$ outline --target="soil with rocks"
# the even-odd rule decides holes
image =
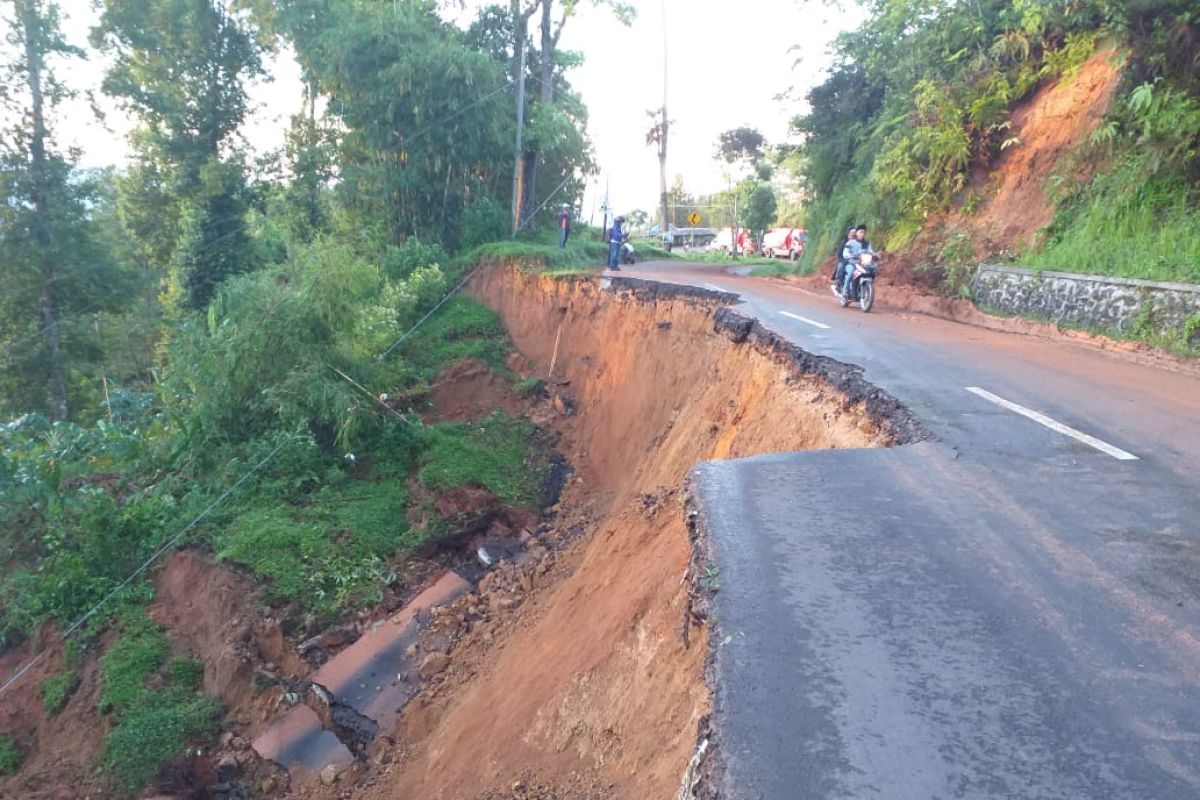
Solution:
[[[551,523],[538,531],[522,564],[506,563],[480,581],[477,591],[436,612],[421,641],[422,688],[406,707],[394,731],[382,732],[353,788],[354,798],[638,798],[675,796],[708,710],[709,694],[702,675],[708,655],[707,630],[692,607],[691,549],[681,486],[690,468],[701,460],[807,448],[882,446],[922,434],[905,409],[864,383],[855,371],[792,348],[747,320],[723,309],[730,297],[633,281],[556,280],[499,267],[480,276],[470,290],[497,311],[526,360],[519,372],[546,380],[547,396],[529,411],[535,422],[558,433],[560,448],[575,470]],[[345,796],[310,776],[294,796],[308,799]]]

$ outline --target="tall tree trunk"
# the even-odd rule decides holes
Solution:
[[[320,224],[319,189],[318,182],[310,176],[307,189],[308,219],[310,228],[309,235],[314,237]],[[308,124],[309,122],[308,136],[313,137],[309,142],[309,146],[316,147],[315,107],[318,89],[315,78],[306,81]]]
[[[668,198],[667,171],[666,165],[669,129],[668,110],[668,29],[666,17],[666,2],[662,0],[663,30],[663,97],[661,131],[661,138],[659,142],[660,182],[660,192],[661,232],[665,235],[670,235],[670,224]],[[673,235],[670,239],[673,243]]]
[[[527,22],[530,14],[521,9],[519,0],[512,0],[511,4],[514,26],[514,78],[516,89],[516,133],[514,151],[514,164],[512,202],[512,232],[515,237],[521,226],[524,197],[524,164],[523,135],[524,123]]]
[[[670,228],[670,220],[668,214],[669,205],[668,201],[667,172],[666,162],[669,124],[665,102],[662,111],[661,134],[658,151],[660,166],[660,231],[664,236],[668,235]]]
[[[37,246],[41,281],[40,314],[48,352],[51,389],[51,411],[54,421],[65,421],[68,417],[67,395],[58,311],[54,291],[56,272],[50,248],[51,242],[47,188],[48,177],[45,144],[46,134],[42,80],[45,34],[36,0],[18,0],[17,4],[20,14],[24,38],[27,78],[32,104],[32,134],[30,144],[31,166],[31,198],[35,209],[33,235]]]
[[[552,28],[552,12],[554,0],[540,0],[539,4],[541,9],[540,32],[541,49],[539,67],[539,103],[548,105],[553,102],[554,92],[553,80],[554,60],[556,46],[555,37]],[[524,157],[524,185],[526,189],[522,220],[527,221],[535,212],[538,199],[536,193],[539,154],[536,148],[526,146]]]

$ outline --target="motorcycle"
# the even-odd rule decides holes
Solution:
[[[620,263],[627,265],[632,265],[636,263],[635,249],[627,236],[620,245],[619,256]]]
[[[874,281],[879,269],[879,265],[876,261],[875,254],[868,252],[864,252],[859,257],[858,262],[853,265],[849,294],[845,293],[841,285],[835,283],[831,288],[841,307],[846,307],[852,302],[857,302],[863,312],[869,312],[873,306],[874,296]],[[852,267],[847,265],[847,270]]]

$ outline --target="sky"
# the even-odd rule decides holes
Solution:
[[[659,169],[655,147],[645,145],[649,109],[661,108],[663,93],[663,11],[665,6],[667,38],[667,108],[671,125],[668,146],[668,185],[679,175],[691,194],[707,194],[727,188],[724,165],[714,156],[720,132],[745,125],[758,129],[771,144],[789,141],[789,120],[802,111],[805,92],[821,81],[829,63],[829,45],[839,32],[856,26],[865,17],[854,3],[851,12],[838,12],[833,3],[802,0],[638,0],[638,17],[630,28],[624,28],[608,13],[583,3],[579,16],[568,23],[560,46],[584,53],[585,63],[568,76],[589,107],[589,132],[601,171],[585,195],[582,213],[588,219],[595,199],[603,200],[606,185],[611,205],[619,214],[636,208],[651,211],[658,205]]]
[[[667,104],[671,125],[668,154],[668,183],[682,175],[686,189],[695,195],[719,191],[728,185],[724,165],[714,157],[720,132],[746,124],[760,130],[771,144],[789,141],[788,120],[804,110],[804,93],[822,80],[829,63],[829,45],[838,33],[857,26],[865,16],[858,4],[825,0],[632,0],[638,14],[631,27],[623,27],[610,12],[583,0],[565,30],[559,47],[583,53],[584,63],[570,72],[568,77],[589,108],[588,132],[600,171],[591,181],[580,205],[581,216],[599,221],[606,188],[612,208],[619,213],[656,208],[659,191],[659,169],[654,147],[645,145],[649,109],[662,107],[664,85],[664,11],[667,42]],[[80,146],[84,166],[122,165],[129,155],[125,139],[133,122],[99,91],[105,64],[94,52],[89,62],[74,61],[59,68],[62,79],[82,93],[62,110],[61,144]],[[242,133],[253,150],[260,152],[281,146],[290,115],[300,109],[302,99],[298,65],[286,52],[266,64],[270,77],[249,87],[253,110]],[[88,0],[63,0],[64,30],[69,40],[83,46],[96,14]],[[85,91],[90,90],[104,113],[104,123],[97,122]],[[480,1],[466,0],[461,18],[469,20]]]

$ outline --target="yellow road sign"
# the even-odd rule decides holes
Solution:
[[[694,211],[688,214],[687,219],[688,223],[693,227],[697,227],[701,221],[701,215],[697,212]]]

